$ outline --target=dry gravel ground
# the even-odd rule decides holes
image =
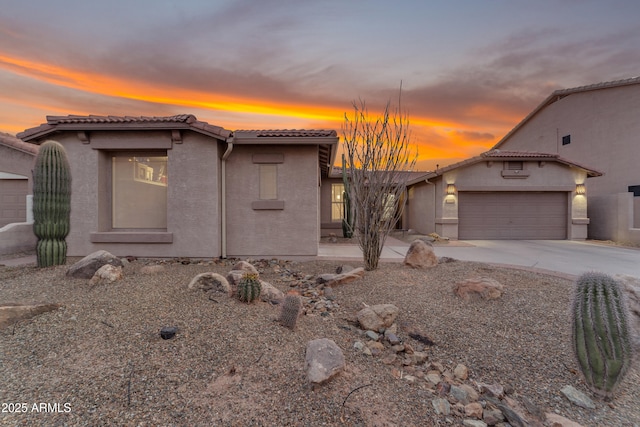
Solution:
[[[231,266],[212,263],[188,264],[170,263],[160,275],[141,274],[142,259],[125,266],[124,279],[112,284],[89,285],[87,280],[65,278],[66,266],[41,269],[33,267],[0,267],[0,297],[3,302],[60,302],[64,307],[0,330],[0,403],[28,403],[28,413],[0,413],[0,425],[183,426],[283,426],[418,426],[461,425],[461,417],[436,415],[431,404],[434,395],[424,378],[412,383],[393,375],[394,367],[383,364],[379,357],[366,356],[352,346],[364,336],[354,323],[355,314],[366,304],[392,303],[399,307],[400,338],[418,349],[421,344],[408,337],[407,328],[417,328],[430,336],[437,344],[427,349],[431,360],[452,367],[461,362],[470,368],[470,382],[501,383],[517,400],[524,395],[545,411],[554,411],[586,426],[640,426],[640,385],[637,362],[620,387],[612,404],[597,401],[595,410],[582,409],[569,403],[559,392],[566,384],[587,390],[575,370],[569,335],[568,309],[572,283],[566,279],[468,262],[450,262],[425,271],[413,270],[396,263],[383,263],[377,271],[367,272],[364,279],[334,289],[339,307],[330,316],[304,315],[294,332],[275,323],[279,308],[264,302],[248,305],[227,297],[213,301],[201,290],[187,290],[187,284],[198,273],[213,271],[226,274]],[[347,369],[327,383],[312,389],[307,383],[304,364],[306,342],[321,337],[331,338],[344,350]],[[458,281],[475,276],[490,276],[506,286],[501,300],[465,303],[454,297],[451,288]],[[311,261],[287,264],[287,268],[304,276],[332,272],[340,262]],[[260,276],[285,292],[292,283],[268,266]],[[62,413],[39,413],[31,410],[33,402],[59,403]],[[159,338],[160,327],[176,325],[180,330],[173,340]]]

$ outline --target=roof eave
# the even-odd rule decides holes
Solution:
[[[339,140],[338,136],[332,137],[299,136],[293,137],[285,136],[263,137],[245,137],[236,133],[234,136],[234,144],[243,144],[247,145],[256,144],[283,145],[337,145]]]
[[[41,139],[52,133],[70,131],[116,131],[139,130],[189,130],[225,141],[232,133],[221,128],[224,132],[217,133],[201,128],[193,126],[191,124],[179,122],[159,122],[157,123],[68,123],[51,125],[47,128],[30,133],[27,131],[17,134],[19,138],[26,142],[33,140]]]

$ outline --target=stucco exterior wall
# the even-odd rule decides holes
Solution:
[[[35,154],[22,151],[7,146],[0,143],[0,203],[4,202],[7,203],[0,215],[0,227],[12,223],[29,222],[32,218],[27,199],[28,195],[32,194],[32,171],[35,159]],[[0,134],[0,138],[14,139],[8,135]],[[0,239],[10,239],[0,234]]]
[[[227,161],[227,256],[316,256],[318,248],[318,240],[320,236],[320,186],[318,168],[318,146],[272,145],[268,146],[252,145],[236,145]],[[260,199],[260,185],[259,164],[256,155],[266,158],[282,159],[277,165],[277,198],[273,201]]]
[[[35,158],[35,155],[22,152],[5,146],[0,144],[0,172],[3,172],[11,174],[20,175],[29,180],[29,188],[30,194],[32,189],[32,171]]]
[[[67,240],[69,256],[84,256],[96,250],[103,249],[119,256],[127,255],[153,257],[220,257],[219,163],[219,148],[215,139],[191,132],[184,132],[182,143],[171,142],[171,131],[111,132],[91,132],[89,144],[82,143],[73,133],[62,133],[55,138],[66,148],[71,165],[72,187],[71,229]],[[129,237],[126,242],[119,239],[109,240],[110,223],[107,216],[111,206],[111,196],[109,190],[109,176],[110,160],[108,146],[131,146],[135,140],[136,147],[143,145],[150,150],[167,146],[169,184],[167,188],[167,233],[171,234],[172,242],[152,243],[143,239],[136,243],[136,236]],[[100,242],[94,242],[96,233],[100,234]]]
[[[446,172],[442,175],[430,179],[431,184],[419,183],[412,186],[409,190],[409,227],[423,233],[429,233],[434,231],[440,235],[454,239],[458,239],[458,191],[485,191],[489,192],[510,191],[556,191],[569,193],[568,210],[570,214],[567,222],[568,238],[573,239],[585,239],[589,220],[587,214],[587,196],[576,194],[576,185],[584,183],[587,177],[584,170],[569,167],[560,163],[548,161],[524,161],[522,175],[527,178],[506,178],[502,176],[504,161],[483,161]],[[447,194],[448,183],[455,185],[455,194]]]
[[[604,172],[604,176],[589,179],[586,184],[590,202],[590,210],[594,211],[589,229],[589,237],[600,239],[613,239],[612,229],[606,224],[615,220],[615,205],[605,204],[604,196],[628,191],[630,185],[640,185],[640,175],[638,167],[640,163],[640,121],[637,116],[640,105],[640,84],[624,86],[571,94],[542,109],[499,146],[502,150],[522,150],[558,153],[563,157],[573,161]],[[567,135],[571,136],[570,144],[562,145],[562,138]]]
[[[408,202],[406,206],[407,228],[412,229],[421,234],[427,234],[435,232],[435,185],[424,182],[420,182],[410,187],[407,192],[408,198]]]
[[[0,255],[13,254],[18,252],[35,250],[37,243],[37,239],[33,232],[33,222],[28,223],[12,223],[0,228]]]
[[[634,216],[638,209],[636,202],[637,197],[633,197],[632,193],[626,192],[599,196],[589,196],[589,215],[591,215],[591,222],[594,226],[592,234],[604,236],[612,236],[606,240],[612,240],[624,243],[635,243],[640,242],[640,228],[634,222]],[[592,208],[591,204],[595,204],[595,208]]]

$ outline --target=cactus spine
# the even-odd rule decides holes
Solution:
[[[283,303],[281,307],[280,315],[278,321],[284,326],[292,330],[294,330],[296,326],[298,318],[302,309],[302,301],[300,295],[293,293],[289,293],[285,298]]]
[[[342,156],[342,176],[344,188],[342,195],[344,204],[343,205],[343,217],[342,221],[343,237],[348,238],[353,237],[354,223],[353,213],[351,208],[350,193],[350,184],[347,178],[346,171],[346,163],[344,153]]]
[[[238,284],[238,296],[241,301],[249,303],[259,298],[261,291],[261,285],[257,274],[253,273],[247,273],[243,275]]]
[[[585,273],[577,279],[572,307],[573,329],[573,344],[578,363],[587,383],[599,397],[610,398],[631,364],[632,350],[630,335],[628,310],[624,292],[620,284],[610,276],[600,273]]]
[[[33,195],[34,233],[38,239],[36,250],[38,267],[44,267],[64,264],[66,260],[67,245],[65,239],[70,229],[71,174],[69,164],[64,147],[55,141],[46,141],[40,147],[35,160],[33,175]]]

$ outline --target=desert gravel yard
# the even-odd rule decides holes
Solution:
[[[334,288],[330,300],[323,299],[321,291],[305,299],[307,308],[293,332],[277,323],[279,307],[265,301],[249,304],[186,287],[195,275],[209,271],[226,275],[233,265],[231,261],[174,261],[136,260],[125,266],[123,279],[106,285],[65,277],[66,266],[39,269],[33,266],[0,267],[0,302],[49,302],[63,304],[59,309],[8,326],[0,330],[0,425],[13,426],[159,426],[284,426],[419,426],[462,425],[465,411],[452,400],[450,415],[437,414],[433,402],[442,390],[427,380],[425,374],[439,365],[450,373],[459,363],[468,367],[470,377],[463,382],[477,388],[480,383],[503,385],[509,398],[539,414],[553,412],[586,426],[640,426],[640,385],[637,359],[612,402],[595,401],[596,409],[584,409],[569,402],[559,390],[568,385],[587,392],[573,359],[568,316],[572,282],[563,278],[469,262],[447,262],[427,270],[414,270],[397,263],[383,263],[377,271],[367,272],[362,279]],[[366,305],[387,304],[399,306],[397,335],[407,345],[430,356],[424,365],[410,366],[389,358],[388,350],[374,357],[353,346],[368,341],[356,321],[356,313]],[[283,291],[298,289],[306,296],[314,293],[308,286],[318,274],[334,272],[340,261],[278,262],[256,262],[261,278]],[[305,344],[317,338],[330,338],[343,350],[347,368],[325,384],[310,387],[305,372]],[[505,285],[504,295],[499,300],[463,302],[452,293],[453,284],[474,276],[490,277]],[[163,341],[158,334],[163,326],[178,326],[175,338]],[[153,274],[143,274],[143,266],[158,263],[164,266]],[[436,345],[429,346],[409,336],[428,336]],[[27,403],[25,412],[7,411],[15,403]],[[33,404],[48,403],[43,411],[34,410]],[[522,414],[535,425],[535,417],[524,410]]]

